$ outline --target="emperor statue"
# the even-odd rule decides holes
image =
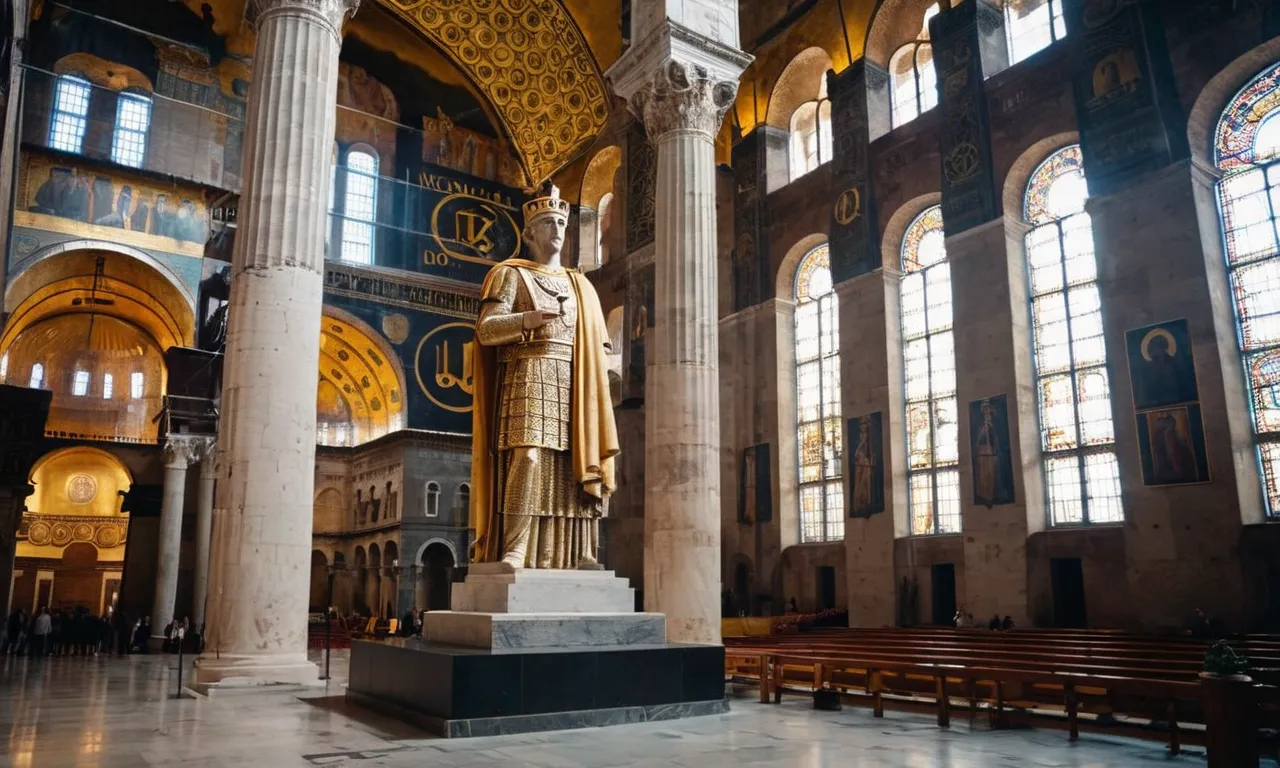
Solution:
[[[599,523],[615,485],[614,460],[619,450],[607,375],[608,336],[599,299],[588,279],[560,263],[570,206],[550,184],[524,207],[524,239],[532,259],[512,258],[492,267],[483,284],[473,355],[474,395],[470,524],[476,534],[473,562],[504,562],[516,568],[560,569],[598,568]]]

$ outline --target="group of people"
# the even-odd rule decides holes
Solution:
[[[82,606],[51,611],[44,605],[30,617],[24,607],[11,612],[3,627],[3,642],[0,646],[0,655],[13,655],[33,657],[56,656],[87,656],[109,653],[120,655],[147,652],[151,629],[150,616],[135,620],[119,609],[98,617]],[[188,619],[175,620],[165,627],[163,651],[176,652],[180,642],[186,641],[186,647],[199,650],[200,636],[191,630]]]
[[[978,628],[982,626],[977,623],[972,613],[961,607],[956,611],[953,621],[954,626],[958,628]],[[1008,631],[1014,629],[1015,624],[1011,616],[1005,615],[1002,620],[999,614],[995,613],[986,625],[987,630],[998,631]]]

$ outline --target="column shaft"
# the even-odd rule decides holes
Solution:
[[[172,439],[165,449],[165,459],[163,495],[157,552],[156,587],[151,614],[151,634],[149,645],[153,651],[160,650],[165,640],[164,629],[173,619],[180,559],[181,533],[188,458],[184,442]]]
[[[264,681],[299,682],[316,678],[316,668],[306,660],[315,444],[315,406],[322,300],[321,285],[341,22],[356,3],[350,0],[259,0],[253,77],[247,114],[244,195],[234,256],[219,443],[219,464],[206,649],[196,666],[199,684],[246,677]]]
[[[202,628],[205,622],[205,615],[208,586],[211,534],[216,471],[216,457],[207,455],[202,462],[197,501],[195,569],[193,579],[193,597],[192,620],[195,628]]]
[[[659,137],[656,200],[657,231],[655,245],[655,323],[646,373],[646,402],[655,405],[646,412],[646,538],[645,589],[646,609],[666,614],[669,641],[719,643],[721,574],[720,521],[720,410],[719,406],[714,146],[709,133],[678,129]]]

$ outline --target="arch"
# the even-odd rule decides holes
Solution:
[[[882,267],[896,271],[901,271],[901,245],[911,224],[927,209],[941,204],[941,193],[928,193],[914,198],[901,205],[886,221],[881,243]]]
[[[775,297],[792,303],[795,299],[795,284],[797,272],[801,263],[805,257],[817,248],[827,243],[828,239],[826,233],[814,233],[805,236],[796,241],[787,252],[780,265],[775,282]]]
[[[835,68],[827,50],[814,46],[799,52],[786,66],[771,91],[766,109],[765,123],[771,127],[789,130],[793,113],[804,103],[826,98],[826,72]]]
[[[1209,80],[1199,93],[1194,104],[1188,114],[1188,135],[1192,157],[1206,169],[1214,168],[1214,138],[1222,115],[1227,106],[1246,85],[1280,59],[1280,37],[1273,38],[1236,59]]]
[[[905,43],[916,40],[921,30],[921,20],[930,9],[937,7],[936,0],[882,0],[871,17],[864,46],[864,55],[868,60],[887,70],[891,56]]]
[[[604,195],[611,192],[614,188],[615,175],[622,162],[621,148],[616,145],[609,145],[596,152],[588,163],[582,179],[579,199],[580,205],[599,211],[599,202]]]
[[[453,543],[446,539],[438,537],[432,537],[423,542],[417,549],[413,562],[414,564],[425,565],[425,557],[427,549],[433,545],[441,545],[447,548],[455,564],[461,562],[458,556],[457,551]]]
[[[794,292],[795,302],[793,343],[795,377],[791,384],[795,390],[795,412],[798,479],[796,495],[799,505],[799,536],[802,543],[842,540],[844,535],[843,462],[832,460],[840,451],[841,438],[840,369],[838,300],[832,283],[828,245],[824,243],[811,250],[801,261],[796,273]]]
[[[1002,190],[1003,205],[1007,216],[1015,216],[1018,220],[1022,219],[1026,191],[1032,176],[1046,158],[1065,147],[1079,143],[1079,133],[1073,131],[1060,133],[1038,140],[1020,154],[1007,172]]]
[[[404,423],[405,395],[405,376],[397,355],[383,337],[354,315],[335,307],[324,306],[320,341],[319,385],[317,393],[317,413],[337,421],[327,421],[317,417],[317,442],[326,445],[358,445],[402,428]]]
[[[439,483],[435,481],[428,481],[424,487],[425,491],[424,500],[424,516],[432,518],[438,517],[441,487]]]
[[[389,567],[399,564],[399,557],[398,546],[394,540],[387,540],[383,547],[384,559]]]
[[[151,79],[135,68],[118,62],[105,60],[91,53],[77,52],[60,57],[54,64],[52,70],[55,74],[79,75],[94,85],[112,91],[123,91],[129,89],[143,90],[149,95],[154,89]]]
[[[34,490],[26,499],[25,506],[31,514],[57,514],[56,509],[75,507],[78,515],[121,515],[122,494],[132,487],[134,480],[127,466],[115,455],[99,448],[79,445],[53,450],[40,457],[32,467],[29,478]],[[83,482],[76,483],[76,475],[88,474],[94,480],[90,491]]]
[[[316,493],[313,505],[313,532],[336,532],[342,530],[344,508],[342,494],[338,489],[331,487],[324,487]]]
[[[528,180],[544,180],[592,144],[606,125],[609,115],[609,96],[595,57],[575,18],[562,3],[545,3],[528,7],[513,19],[510,11],[499,17],[501,5],[479,0],[464,0],[444,6],[431,0],[402,0],[381,6],[410,25],[440,49],[460,69],[493,106],[521,161]],[[547,78],[556,81],[556,87],[532,89],[541,98],[511,98],[511,79],[498,73],[520,72],[528,80]],[[526,33],[526,46],[508,45],[503,31],[514,24]]]

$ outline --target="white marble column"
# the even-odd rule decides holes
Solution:
[[[198,460],[204,445],[200,439],[171,435],[163,447],[164,472],[163,495],[157,552],[156,585],[151,616],[149,645],[152,651],[160,650],[164,642],[164,628],[173,620],[179,571],[182,523],[188,465]]]
[[[197,500],[195,568],[193,578],[193,596],[192,619],[195,628],[200,628],[205,622],[206,602],[207,598],[210,555],[210,549],[215,483],[218,459],[216,446],[210,445],[202,458]]]
[[[627,98],[657,149],[655,260],[655,322],[646,354],[645,499],[645,547],[644,594],[646,610],[666,614],[669,641],[715,644],[721,643],[720,429],[716,225],[715,139],[726,111],[735,98],[737,79],[749,59],[740,52],[666,21],[652,29],[652,42],[639,44],[641,52],[672,44],[679,35],[697,37],[697,52],[669,50],[658,61],[629,58],[630,69],[615,70],[615,89]],[[637,78],[637,66],[647,66],[647,77]]]
[[[306,659],[315,445],[315,407],[322,300],[322,277],[341,27],[358,0],[251,0],[246,14],[257,30],[245,133],[244,186],[233,261],[228,335],[226,347],[205,652],[197,662],[197,684],[225,681],[302,682],[316,679],[318,669]]]

